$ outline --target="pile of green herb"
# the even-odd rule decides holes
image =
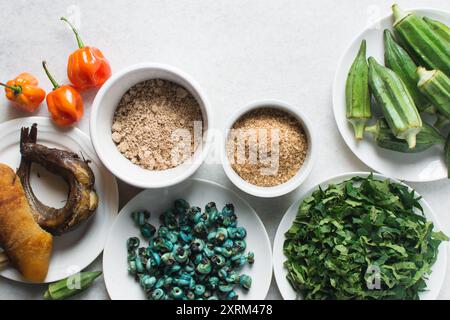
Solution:
[[[426,220],[415,192],[400,184],[377,180],[372,175],[366,178],[356,177],[335,185],[329,185],[326,190],[319,189],[303,201],[293,224],[285,236],[284,251],[288,259],[285,263],[288,273],[287,277],[294,289],[306,299],[419,299],[419,292],[426,290],[425,280],[437,258],[439,243],[449,240],[442,232],[433,232],[433,223]]]

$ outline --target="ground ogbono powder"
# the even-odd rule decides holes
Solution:
[[[308,141],[304,131],[297,119],[288,113],[275,108],[265,107],[248,112],[235,122],[227,139],[227,155],[232,167],[241,178],[254,185],[267,187],[279,185],[286,182],[296,174],[304,162],[308,151]]]
[[[121,153],[133,163],[150,170],[164,170],[178,166],[192,156],[199,142],[201,142],[203,132],[202,125],[202,115],[200,107],[195,98],[183,87],[172,82],[160,79],[152,79],[137,84],[130,88],[122,97],[114,114],[112,128],[112,139]]]

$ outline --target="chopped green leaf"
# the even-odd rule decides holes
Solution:
[[[431,268],[437,258],[438,248],[441,242],[450,240],[444,233],[433,231],[434,227],[423,215],[423,210],[414,191],[401,184],[393,183],[388,180],[376,180],[371,174],[368,178],[356,177],[335,185],[330,185],[325,189],[319,188],[301,204],[296,218],[291,228],[285,235],[284,251],[288,259],[285,263],[288,273],[287,278],[295,290],[302,294],[305,299],[418,299],[420,292],[426,290],[426,278],[431,272]]]

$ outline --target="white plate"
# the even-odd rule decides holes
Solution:
[[[107,235],[117,213],[118,209],[118,191],[116,179],[104,168],[93,149],[89,137],[77,128],[61,129],[53,125],[49,118],[39,117],[28,117],[13,120],[0,124],[0,162],[8,165],[14,169],[18,168],[20,161],[19,141],[21,127],[30,127],[34,122],[38,124],[37,142],[47,146],[70,150],[83,156],[91,161],[90,166],[95,176],[95,185],[99,198],[99,205],[95,214],[88,220],[73,231],[58,237],[54,237],[53,250],[48,274],[44,282],[53,282],[72,275],[86,267],[102,252]],[[61,207],[64,200],[66,200],[68,187],[62,179],[55,176],[37,165],[32,164],[31,183],[36,195],[42,202],[55,207]],[[11,267],[1,271],[0,275],[13,280],[25,282],[19,273]]]
[[[265,298],[270,286],[272,275],[272,257],[270,241],[263,224],[254,210],[242,199],[232,191],[218,184],[206,180],[190,179],[182,184],[163,189],[146,190],[141,192],[122,209],[112,228],[105,247],[103,258],[104,277],[107,290],[111,299],[128,300],[139,300],[146,299],[144,292],[140,286],[127,271],[127,259],[126,242],[129,237],[141,236],[131,217],[133,211],[146,209],[151,212],[150,223],[156,226],[160,225],[158,217],[161,213],[172,206],[174,201],[179,198],[186,199],[191,205],[196,205],[203,209],[208,202],[214,201],[220,210],[227,203],[234,204],[239,226],[247,228],[247,251],[255,252],[255,261],[254,265],[242,267],[242,272],[251,276],[253,281],[249,291],[238,291],[239,299],[254,299],[261,300]]]
[[[356,176],[368,177],[369,173],[365,172],[352,172],[333,177],[317,185],[301,194],[299,200],[294,203],[287,211],[281,221],[276,233],[273,252],[274,270],[275,278],[282,297],[287,300],[302,299],[292,287],[286,278],[287,271],[282,264],[288,259],[284,254],[283,250],[283,246],[285,239],[285,234],[290,228],[297,214],[298,208],[303,199],[311,195],[313,191],[317,190],[320,185],[324,189],[330,184],[338,183]],[[428,291],[420,293],[420,299],[425,300],[431,300],[436,299],[441,289],[445,277],[445,273],[447,269],[447,243],[444,242],[440,244],[437,260],[432,269],[432,273],[426,281]],[[435,230],[443,230],[431,208],[425,200],[421,198],[420,203],[424,210],[425,216],[434,223]],[[387,179],[385,176],[378,174],[373,174],[376,179]],[[393,182],[402,183],[394,179],[390,179]]]
[[[371,28],[366,29],[352,41],[340,60],[334,81],[333,90],[333,106],[335,119],[340,132],[347,145],[360,160],[373,169],[388,176],[394,177],[400,180],[415,182],[433,181],[443,179],[447,177],[447,168],[444,160],[442,148],[437,146],[419,154],[404,154],[380,148],[374,143],[373,139],[366,135],[365,139],[358,142],[354,137],[353,129],[346,118],[345,109],[345,85],[349,69],[356,55],[362,39],[367,39],[367,57],[374,56],[379,63],[384,63],[384,58],[383,31],[387,28],[392,30],[392,14],[383,18]],[[450,24],[450,13],[433,9],[415,9],[403,8],[409,11],[413,11],[422,16],[427,16]]]

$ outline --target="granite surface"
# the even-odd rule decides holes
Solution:
[[[45,58],[56,78],[63,82],[66,78],[67,55],[75,49],[75,40],[59,20],[60,15],[74,16],[79,23],[85,43],[100,47],[115,71],[139,62],[158,62],[172,65],[187,72],[202,86],[212,105],[218,130],[222,130],[223,120],[236,109],[260,99],[281,99],[307,112],[318,133],[318,158],[312,173],[301,188],[307,188],[333,175],[353,171],[369,171],[368,167],[358,160],[346,146],[337,129],[332,112],[332,83],[339,57],[353,37],[370,23],[389,12],[392,1],[356,0],[291,0],[231,0],[197,1],[171,0],[134,1],[116,0],[56,1],[44,0],[38,1],[16,0],[13,5],[1,5],[0,25],[4,31],[0,36],[0,75],[2,82],[25,70],[35,74],[47,90],[51,89],[40,64]],[[240,193],[260,215],[272,241],[280,220],[286,210],[297,197],[299,190],[277,199],[260,199]],[[450,182],[445,181],[411,184],[431,205],[442,223],[443,231],[450,235]],[[28,285],[0,279],[0,299],[40,299],[45,286]],[[235,190],[218,163],[210,161],[200,168],[195,176],[216,181]],[[450,11],[450,2],[445,0],[398,0],[399,4],[408,7],[433,7]],[[107,299],[108,295],[102,281],[97,281],[93,288],[77,297],[81,299]],[[27,115],[15,111],[9,107],[5,98],[0,96],[0,122]],[[121,207],[140,190],[119,182]],[[85,132],[89,132],[89,110],[94,94],[85,95],[86,114],[78,126]],[[450,299],[450,265],[439,299]],[[281,299],[274,280],[267,298]],[[101,256],[89,267],[93,270],[101,268]],[[44,105],[37,115],[48,116]],[[2,0],[2,4],[12,1]]]

